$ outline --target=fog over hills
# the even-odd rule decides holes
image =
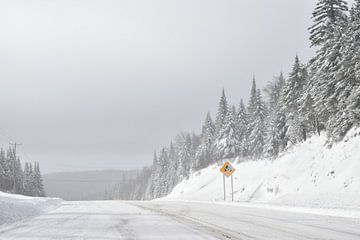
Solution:
[[[98,171],[67,172],[61,172],[57,173],[47,174],[43,176],[45,189],[47,196],[52,197],[57,197],[61,198],[65,200],[100,200],[105,199],[106,191],[111,189],[124,178],[128,179],[136,176],[138,172],[137,170],[100,170]]]

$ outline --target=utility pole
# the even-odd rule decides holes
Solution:
[[[14,153],[16,159],[16,156],[17,146],[21,146],[23,144],[19,143],[15,143],[17,142],[13,143],[8,143],[11,145],[9,146],[14,146]]]
[[[10,146],[14,146],[14,158],[12,162],[13,178],[13,189],[15,192],[16,179],[15,164],[17,160],[16,151],[17,153],[17,147],[23,145],[21,144],[16,142],[14,143],[9,143]]]

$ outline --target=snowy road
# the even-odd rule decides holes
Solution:
[[[112,240],[119,239],[134,240],[148,239],[163,240],[188,239],[192,240],[235,239],[293,240],[297,239],[356,240],[360,239],[360,219],[335,217],[298,213],[253,207],[223,205],[211,203],[182,202],[168,201],[136,202],[103,201],[87,202],[65,202],[57,209],[29,220],[14,224],[0,227],[0,240],[22,239],[26,240],[35,239],[66,239],[83,240],[87,239],[96,240],[107,239]]]
[[[203,233],[190,226],[181,223],[166,216],[159,214],[117,201],[91,201],[87,202],[65,202],[57,209],[30,220],[0,228],[0,240],[22,239],[27,240],[51,240],[55,239],[76,240],[112,240],[119,239],[134,240],[149,239],[180,240],[184,239],[205,240],[212,240],[217,239],[205,233]]]
[[[240,204],[222,204],[199,202],[167,201],[153,201],[151,202],[132,202],[136,205],[148,209],[152,209],[157,212],[162,213],[192,224],[202,226],[204,230],[216,233],[220,233],[226,239],[261,240],[293,240],[297,239],[312,240],[360,240],[360,219],[356,218],[349,218],[310,214],[291,211],[278,210],[254,205],[254,207],[250,204],[243,206]]]

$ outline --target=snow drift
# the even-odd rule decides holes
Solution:
[[[296,146],[284,153],[275,160],[265,159],[254,161],[244,161],[237,159],[233,162],[236,169],[234,175],[234,200],[240,202],[253,202],[306,207],[337,208],[360,208],[360,129],[354,129],[347,134],[343,141],[333,145],[331,149],[326,144],[326,136],[314,136],[307,141]],[[222,176],[219,170],[219,165],[214,165],[192,174],[175,187],[167,199],[195,200],[206,201],[223,201],[223,187]],[[231,200],[230,179],[226,179],[227,199]]]
[[[55,198],[26,197],[26,196],[10,194],[0,192],[0,225],[6,223],[10,223],[32,217],[42,214],[42,213],[53,209],[57,207],[62,201],[61,199]]]

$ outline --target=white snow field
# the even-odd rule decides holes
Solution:
[[[337,211],[327,211],[331,213],[344,214],[348,216],[360,217],[360,130],[352,129],[342,142],[335,144],[330,148],[325,146],[326,136],[314,136],[307,141],[291,149],[275,160],[265,159],[257,161],[243,161],[237,158],[233,165],[236,169],[234,176],[234,201],[239,202],[264,203],[274,205],[284,205],[311,208],[323,208],[320,212],[327,212],[326,208],[337,209]],[[196,172],[176,186],[167,199],[211,201],[223,201],[223,178],[219,170],[219,165],[214,165],[200,171]],[[230,179],[226,178],[227,201],[231,200]]]
[[[61,199],[53,198],[40,198],[28,197],[0,192],[0,225],[6,223],[10,223],[32,217],[38,215],[55,208],[63,201]]]

